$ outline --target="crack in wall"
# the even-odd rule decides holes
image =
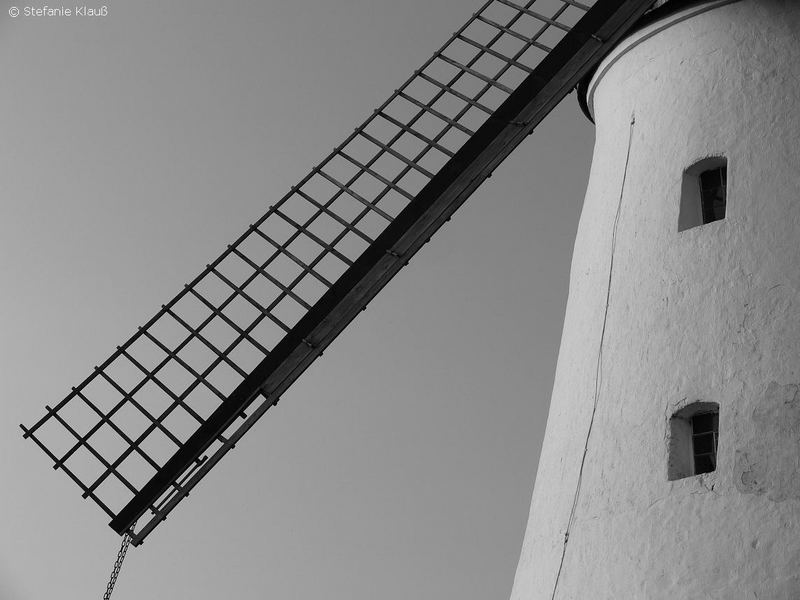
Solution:
[[[754,433],[751,438],[735,451],[734,472],[734,484],[741,493],[764,495],[771,501],[780,502],[791,499],[800,500],[800,480],[796,477],[800,464],[800,384],[780,384],[774,381],[769,383],[762,397],[752,412],[752,422]]]

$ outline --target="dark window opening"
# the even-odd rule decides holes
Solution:
[[[678,225],[678,230],[681,231],[725,219],[727,210],[728,185],[727,176],[727,161],[725,157],[712,157],[701,160],[687,169],[683,176]]]
[[[669,445],[668,480],[675,480],[715,471],[717,466],[717,451],[719,432],[719,405],[711,402],[695,402],[676,412],[669,420]]]
[[[700,474],[714,471],[716,468],[716,460],[718,429],[718,413],[714,412],[695,414],[691,419],[692,433],[692,441],[694,464],[694,474]]]
[[[700,194],[701,200],[703,224],[723,219],[725,218],[726,204],[727,176],[727,170],[726,166],[721,166],[716,168],[704,171],[699,176]]]

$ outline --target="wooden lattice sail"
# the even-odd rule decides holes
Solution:
[[[93,499],[111,518],[111,527],[139,544],[236,443],[449,217],[652,4],[654,0],[529,0],[523,4],[506,0],[488,1],[417,71],[298,184],[277,202],[79,385],[24,432],[81,488],[84,497]]]

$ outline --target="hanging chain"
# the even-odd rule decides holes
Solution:
[[[123,537],[122,543],[117,555],[105,593],[102,600],[109,600],[113,591],[116,582],[118,577],[129,546],[132,538],[129,532],[126,532]],[[132,531],[135,527],[136,523],[134,522],[129,531]]]

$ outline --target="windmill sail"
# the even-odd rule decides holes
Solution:
[[[529,0],[522,5],[508,0],[490,0],[338,147],[261,217],[60,402],[24,431],[77,485],[109,515],[114,531],[129,534],[137,546],[220,460],[451,215],[652,4],[654,0]]]

